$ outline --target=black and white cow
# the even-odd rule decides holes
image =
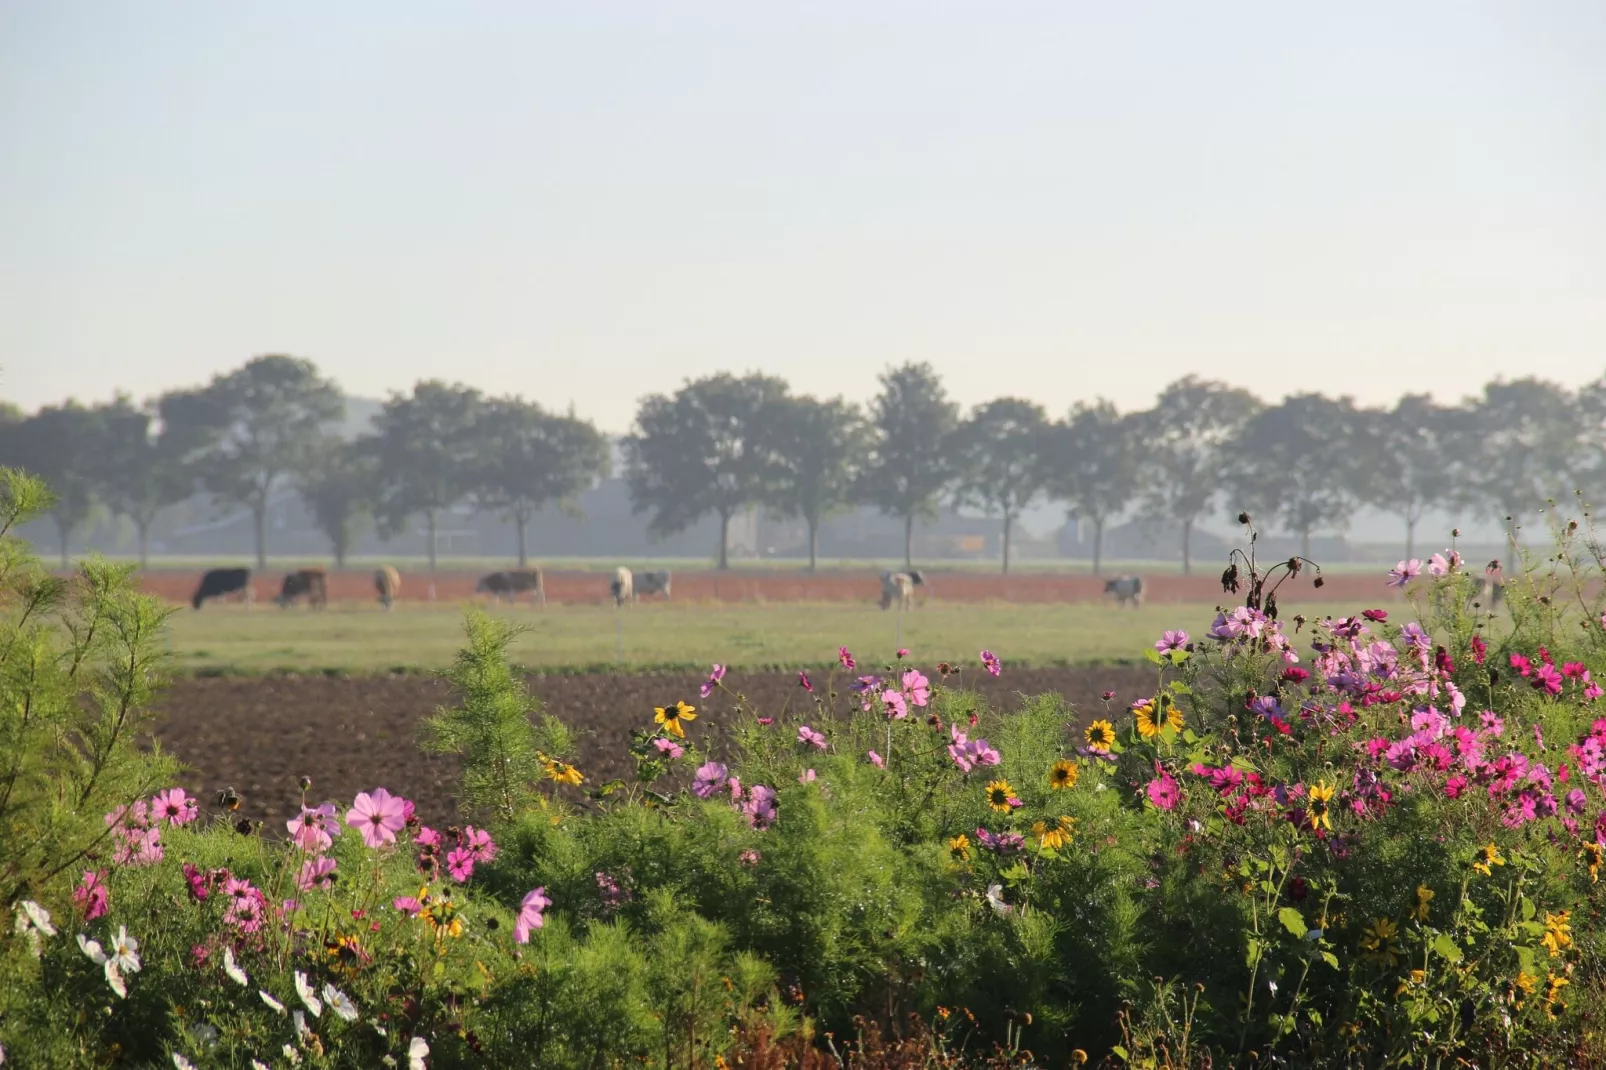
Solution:
[[[914,587],[926,585],[923,575],[919,570],[897,571],[890,570],[882,574],[882,595],[880,605],[883,610],[889,609],[896,600],[901,610],[912,608]]]
[[[542,606],[546,604],[543,573],[539,568],[490,573],[480,580],[476,588],[477,593],[487,593],[498,600],[505,599],[511,603],[516,601],[519,594],[528,592],[532,606],[539,601]]]
[[[1130,604],[1136,610],[1141,604],[1144,588],[1141,577],[1128,575],[1124,575],[1107,581],[1103,593],[1115,595],[1118,605]]]
[[[671,598],[671,573],[665,570],[635,573],[633,580],[633,597],[639,601],[640,597],[661,593],[667,602]]]

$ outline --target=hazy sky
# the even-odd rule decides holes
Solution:
[[[1410,389],[1457,398],[1492,376],[1537,374],[1576,384],[1606,373],[1606,8],[1599,0],[1342,4],[854,3],[88,3],[12,0],[0,7],[0,395],[23,405],[189,385],[265,351],[312,357],[349,392],[374,396],[434,376],[577,408],[613,432],[627,428],[638,396],[717,369],[774,371],[803,391],[868,397],[887,363],[929,359],[963,401],[1023,393],[1057,411],[1094,394],[1142,407],[1165,381],[1190,371],[1255,386],[1269,397],[1313,387],[1378,403]]]

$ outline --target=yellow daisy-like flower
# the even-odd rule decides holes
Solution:
[[[454,938],[461,937],[463,930],[463,921],[449,895],[443,893],[440,897],[430,898],[419,914],[419,918],[429,924],[438,938],[449,936]],[[425,902],[422,896],[419,901]]]
[[[1502,866],[1506,863],[1499,851],[1497,845],[1492,842],[1481,848],[1473,862],[1473,869],[1485,875],[1491,875],[1493,866]]]
[[[1179,733],[1185,724],[1182,712],[1169,695],[1161,694],[1155,698],[1147,701],[1134,709],[1136,728],[1143,739],[1152,739],[1160,735],[1164,729],[1168,727]]]
[[[565,762],[538,754],[539,759],[548,778],[560,783],[575,785],[582,784],[585,778],[582,773],[575,767]]]
[[[1309,804],[1307,809],[1308,819],[1312,829],[1325,828],[1331,831],[1330,813],[1330,802],[1336,791],[1335,787],[1324,781],[1319,781],[1308,789]]]
[[[1538,980],[1536,976],[1519,970],[1518,974],[1515,981],[1516,987],[1524,993],[1531,995],[1535,990]]]
[[[1135,724],[1140,736],[1145,739],[1151,739],[1159,735],[1161,731],[1161,718],[1156,716],[1154,702],[1151,700],[1133,709]]]
[[[1003,778],[989,782],[986,786],[986,795],[989,807],[996,811],[1007,814],[1013,811],[1014,790]]]
[[[1034,836],[1041,847],[1057,851],[1069,845],[1071,841],[1071,828],[1066,818],[1062,818],[1052,826],[1041,820],[1033,823],[1032,830]]]
[[[1080,771],[1078,766],[1070,760],[1060,759],[1051,767],[1049,775],[1050,787],[1056,790],[1062,790],[1072,788],[1078,782]]]
[[[681,722],[696,720],[695,708],[678,699],[674,704],[655,708],[655,723],[661,725],[664,731],[677,737],[684,738],[685,734]]]
[[[1084,737],[1087,745],[1091,750],[1102,753],[1110,750],[1115,741],[1115,732],[1113,724],[1109,720],[1100,719],[1092,722],[1085,730]]]
[[[1375,918],[1361,934],[1360,947],[1368,959],[1392,967],[1398,963],[1398,950],[1394,943],[1394,939],[1398,931],[1397,925],[1389,918]]]
[[[1600,844],[1592,841],[1583,844],[1579,855],[1580,859],[1585,865],[1593,882],[1598,882],[1598,876],[1602,863],[1603,850]]]
[[[1424,922],[1428,919],[1429,911],[1429,905],[1435,894],[1433,890],[1424,885],[1419,885],[1416,891],[1416,901],[1412,912],[1415,919]]]
[[[1562,911],[1558,913],[1546,913],[1545,918],[1546,930],[1542,938],[1542,942],[1552,957],[1560,955],[1564,949],[1572,944],[1569,921],[1570,911]]]
[[[962,833],[946,841],[952,857],[957,860],[966,861],[970,860],[970,841],[967,835]]]
[[[1551,973],[1547,975],[1547,989],[1545,995],[1547,1013],[1554,1017],[1558,1016],[1566,1010],[1566,1004],[1560,999],[1560,990],[1571,983],[1567,978]]]

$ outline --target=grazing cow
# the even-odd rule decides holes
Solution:
[[[374,584],[380,602],[386,611],[390,610],[401,589],[401,582],[399,574],[395,568],[390,566],[383,566],[374,572]]]
[[[254,594],[250,584],[251,570],[247,568],[211,569],[203,574],[201,581],[192,598],[192,609],[199,610],[205,600],[240,592],[248,608],[254,601]]]
[[[614,579],[610,582],[610,591],[617,607],[622,606],[626,600],[634,602],[633,576],[630,569],[623,567],[616,568]]]
[[[882,595],[880,605],[883,610],[889,609],[896,599],[901,610],[910,609],[913,604],[913,594],[915,586],[925,586],[925,581],[921,571],[895,572],[890,570],[882,574]]]
[[[280,593],[276,600],[280,608],[286,608],[298,598],[305,596],[310,606],[319,609],[325,608],[327,600],[327,575],[324,569],[306,569],[288,573],[283,579]]]
[[[1140,607],[1144,589],[1141,577],[1125,575],[1107,581],[1103,593],[1115,595],[1118,605],[1125,605],[1130,603],[1135,610]]]
[[[477,593],[487,593],[498,600],[505,599],[510,603],[515,603],[519,594],[528,592],[532,606],[538,601],[545,606],[544,581],[542,571],[538,568],[520,570],[512,570],[492,573],[482,578],[476,586]]]
[[[637,599],[654,594],[661,593],[667,602],[671,598],[671,573],[666,570],[638,573],[633,578],[633,597]]]

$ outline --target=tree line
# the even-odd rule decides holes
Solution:
[[[1434,508],[1476,511],[1503,522],[1509,532],[1549,501],[1606,487],[1606,378],[1574,391],[1535,378],[1493,382],[1459,405],[1443,405],[1424,395],[1406,395],[1391,407],[1365,408],[1348,398],[1300,392],[1269,406],[1247,390],[1191,376],[1166,385],[1150,410],[1123,413],[1105,399],[1079,403],[1059,419],[1031,400],[1002,396],[963,411],[928,364],[912,363],[886,370],[869,405],[793,394],[784,379],[719,373],[643,399],[622,448],[630,501],[655,535],[672,535],[712,515],[720,522],[719,567],[726,567],[729,520],[753,506],[806,524],[812,570],[822,521],[837,511],[866,504],[902,520],[909,564],[914,524],[944,503],[974,506],[1001,520],[1003,570],[1008,571],[1014,524],[1034,501],[1057,501],[1092,528],[1097,571],[1106,524],[1132,514],[1174,526],[1185,572],[1194,527],[1219,507],[1248,510],[1308,543],[1314,531],[1342,530],[1355,509],[1368,505],[1400,517],[1408,557],[1422,516]],[[386,400],[370,431],[348,441],[331,429],[344,416],[343,394],[309,360],[264,355],[197,388],[174,391],[140,406],[124,395],[92,408],[70,402],[33,413],[0,412],[0,463],[29,469],[50,481],[63,560],[71,533],[88,519],[94,501],[133,522],[144,561],[150,527],[161,511],[199,492],[248,509],[254,521],[258,567],[266,565],[269,496],[293,486],[342,565],[358,519],[371,516],[387,539],[422,518],[432,570],[439,514],[466,502],[516,525],[521,566],[528,561],[527,525],[537,512],[552,505],[573,511],[578,494],[612,473],[610,441],[594,424],[517,397],[492,397],[465,386],[430,379]]]

